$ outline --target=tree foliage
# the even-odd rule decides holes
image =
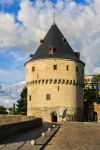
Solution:
[[[8,113],[5,107],[4,106],[0,106],[0,114],[7,114]]]
[[[100,85],[100,74],[98,74],[97,73],[96,78],[98,82],[98,85]]]
[[[16,104],[14,102],[12,108],[9,108],[9,114],[12,115],[16,115],[17,113],[16,108]]]
[[[17,114],[26,115],[27,113],[27,88],[25,87],[22,91],[20,95],[20,99],[17,101],[17,106],[16,104],[17,108]]]
[[[96,101],[96,91],[94,89],[86,88],[84,90],[84,100],[90,102]]]

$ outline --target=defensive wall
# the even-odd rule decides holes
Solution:
[[[80,61],[73,60],[69,59],[63,59],[52,58],[48,59],[43,59],[31,61],[26,64],[26,79],[28,91],[28,99],[27,97],[28,103],[27,101],[28,106],[27,111],[27,115],[30,116],[35,115],[35,116],[43,118],[44,121],[51,121],[51,116],[52,112],[56,112],[57,114],[57,120],[60,121],[64,118],[66,118],[72,120],[80,120],[81,122],[83,115],[83,92],[84,72],[84,64]]]
[[[0,116],[0,141],[4,140],[5,139],[10,136],[23,132],[36,128],[42,126],[42,119],[40,118],[31,117],[23,116]],[[7,122],[8,120],[8,124]]]

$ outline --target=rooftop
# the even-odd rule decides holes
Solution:
[[[53,24],[47,33],[45,37],[45,38],[40,40],[40,45],[35,53],[34,55],[33,53],[31,60],[37,59],[52,58],[59,58],[72,59],[79,60],[79,54],[78,52],[74,52],[70,45],[69,44],[66,39],[61,32],[56,24]]]

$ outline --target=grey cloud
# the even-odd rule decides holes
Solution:
[[[7,107],[12,107],[12,104],[18,100],[20,96],[20,94],[25,85],[25,81],[21,82],[16,84],[14,84],[10,86],[2,87],[3,90],[0,91],[0,106],[1,104]]]

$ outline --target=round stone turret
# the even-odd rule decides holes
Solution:
[[[53,24],[44,39],[42,40],[41,44],[36,52],[32,57],[26,64],[26,79],[28,92],[27,105],[27,115],[30,116],[34,115],[32,116],[42,117],[44,121],[50,121],[55,122],[63,120],[74,121],[81,121],[83,118],[83,93],[84,71],[84,63],[80,60],[79,55],[79,53],[74,52],[68,43],[66,39],[58,28],[56,24]]]

